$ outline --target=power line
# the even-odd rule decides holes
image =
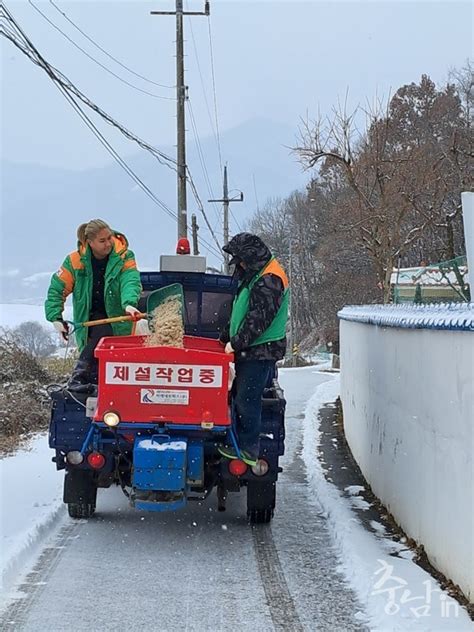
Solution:
[[[204,160],[202,149],[200,144],[191,103],[188,98],[188,107],[190,114],[190,118],[198,150],[198,155],[200,159],[204,176],[208,189],[212,196],[209,179]],[[203,204],[199,196],[190,171],[187,165],[188,180],[190,183],[193,194],[200,210],[203,216],[207,226],[215,242],[220,250],[221,247],[216,236],[213,228],[212,228],[205,212]]]
[[[177,215],[161,200],[156,196],[111,145],[82,109],[71,94],[69,94],[68,87],[63,84],[50,68],[48,62],[44,59],[36,48],[19,26],[11,14],[5,9],[9,23],[12,24],[16,31],[26,43],[29,48],[26,47],[23,42],[18,41],[17,37],[3,25],[0,32],[33,61],[45,70],[60,91],[86,125],[106,149],[124,170],[138,185],[152,201],[156,204],[171,217],[177,221]],[[216,250],[208,241],[200,237],[200,240],[205,249],[219,257],[220,257],[220,250]]]
[[[6,33],[12,37],[10,38],[14,38],[16,37],[15,32],[12,27],[10,30],[7,26],[3,25],[1,25],[1,29],[3,33],[3,31]]]
[[[259,202],[257,192],[255,177],[255,175],[256,174],[252,173],[252,177],[253,183],[254,192],[256,203],[257,213],[258,213],[260,209],[259,206]]]
[[[174,101],[175,97],[169,97],[158,95],[138,87],[118,75],[108,68],[85,50],[66,34],[35,5],[32,0],[28,0],[29,3],[43,18],[47,22],[68,41],[91,60],[111,75],[128,86],[142,93],[155,98]]]
[[[240,231],[242,232],[243,230],[237,219],[232,211],[231,207],[229,208],[230,214],[236,225],[239,230]],[[232,190],[240,191],[240,189],[236,189],[236,188]]]
[[[81,108],[75,100],[62,85],[55,81],[55,84],[83,121],[96,137],[122,168],[137,184],[143,190],[147,196],[173,219],[177,221],[177,216],[163,201],[159,199],[118,153],[111,145]],[[220,247],[217,241],[218,249],[216,250],[208,241],[201,237],[199,237],[201,244],[207,250],[220,258]]]
[[[219,126],[216,88],[214,59],[212,37],[211,20],[209,14],[208,19],[208,25],[209,45],[210,49],[211,69],[213,90],[214,106],[215,119],[218,148],[221,171],[222,171],[222,164],[221,147]],[[242,230],[240,226],[231,209],[229,207],[230,214],[239,229]]]
[[[106,122],[115,127],[128,139],[136,143],[142,148],[148,151],[161,163],[176,171],[176,160],[141,139],[117,121],[93,102],[76,87],[68,77],[40,56],[38,51],[26,35],[19,27],[10,12],[8,20],[21,35],[28,44],[31,50],[35,51],[36,57],[27,52],[24,48],[20,48],[33,62],[40,67],[55,81],[59,83],[77,97],[87,106],[101,116]],[[18,44],[13,39],[12,41],[16,45]]]
[[[214,105],[217,139],[220,165],[222,173],[222,162],[221,149],[219,127],[217,106],[216,87],[214,65],[214,61],[212,40],[211,25],[210,15],[208,15],[208,29],[210,49],[212,80],[214,101]]]
[[[203,153],[201,144],[200,142],[194,115],[190,99],[188,99],[188,106],[193,133],[198,151],[198,154],[203,172],[204,177],[209,194],[211,198],[215,198],[212,188]],[[217,218],[213,230],[210,226],[206,217],[205,218],[208,226],[215,239],[214,233],[216,229],[216,225],[221,221],[221,214],[214,202],[213,204]],[[240,230],[240,227],[231,210],[230,212],[235,222]],[[201,209],[203,214],[205,210]]]
[[[235,223],[238,229],[242,232],[243,229],[242,228],[235,216],[231,209],[230,212],[231,216]]]
[[[202,89],[205,103],[209,119],[212,132],[215,140],[218,153],[220,171],[222,174],[222,163],[219,140],[212,117],[207,97],[207,92],[204,85],[204,81],[200,63],[199,58],[198,52],[191,20],[189,21],[194,50]]]
[[[214,59],[212,38],[211,19],[209,14],[208,19],[208,29],[210,52],[211,65],[212,81],[213,89],[214,107],[216,130],[220,163],[222,172],[222,166],[221,147],[219,125],[218,115],[217,98],[215,75],[215,68]],[[239,229],[242,230],[238,222],[233,213],[231,208],[229,208],[230,214]]]
[[[220,251],[221,247],[217,238],[210,224],[206,214],[204,208],[203,204],[199,196],[195,185],[188,167],[187,166],[188,180],[190,183],[193,194],[200,210],[203,216],[207,226],[219,250],[219,256],[222,256]]]
[[[119,164],[153,201],[172,217],[176,220],[176,215],[151,191],[128,165],[111,145],[87,115],[81,108],[74,98],[63,85],[54,79],[48,71],[48,73],[58,89],[70,104],[86,125],[94,134],[101,143]],[[47,66],[47,62],[42,57],[39,52],[26,37],[14,22],[15,26],[24,38],[30,47],[30,52],[33,51],[37,57],[39,62]],[[13,44],[18,44],[14,40]],[[11,38],[7,36],[11,41]]]
[[[49,0],[52,5],[70,24],[88,40],[98,49],[116,63],[129,72],[139,78],[151,84],[164,88],[171,89],[175,89],[176,86],[171,86],[164,84],[158,83],[135,71],[112,55],[85,32],[71,19],[68,16],[64,11],[57,6],[53,0]]]
[[[188,108],[190,115],[191,124],[196,145],[197,146],[198,154],[207,188],[211,198],[215,197],[213,193],[208,172],[205,162],[204,156],[198,133],[195,118],[190,99],[187,100]],[[220,213],[217,207],[214,204],[214,209],[216,213],[217,218],[217,222],[220,221]]]
[[[210,14],[208,16],[208,32],[212,79],[213,95],[215,122],[213,122],[207,97],[196,44],[192,24],[190,23],[191,32],[196,59],[198,69],[205,102],[212,130],[216,143],[218,152],[220,171],[222,174],[223,170],[220,136],[218,115],[214,60]],[[200,144],[198,140],[197,129],[194,122],[196,142],[198,146],[198,152],[203,152],[200,149]],[[230,211],[231,215],[240,231],[240,226],[231,209]],[[209,182],[207,182],[209,193],[214,198]],[[190,102],[189,103],[190,107],[191,121],[194,119]],[[202,171],[206,171],[204,165]],[[203,164],[203,158],[200,163]]]

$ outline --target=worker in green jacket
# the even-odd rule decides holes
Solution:
[[[257,463],[260,453],[260,438],[262,407],[262,395],[275,373],[275,363],[286,355],[286,331],[289,301],[289,282],[285,272],[261,238],[249,233],[238,233],[223,247],[223,251],[231,256],[230,265],[235,265],[234,275],[240,282],[233,304],[229,325],[221,334],[220,339],[225,345],[225,353],[234,354],[235,364],[235,378],[232,391],[234,422],[241,459],[251,467]],[[222,445],[218,449],[221,455],[229,459],[235,459],[239,457],[233,445]]]
[[[52,277],[45,303],[46,319],[51,322],[64,339],[68,340],[69,330],[68,324],[63,320],[63,309],[67,296],[72,293],[73,303],[73,320],[78,323],[129,314],[135,319],[139,313],[137,306],[141,291],[140,278],[133,252],[128,249],[128,241],[124,235],[112,230],[106,222],[100,219],[94,219],[79,226],[77,231],[78,243],[77,249],[66,257],[61,267]],[[67,387],[71,390],[87,392],[91,390],[90,385],[97,384],[97,363],[94,357],[94,349],[102,336],[121,335],[128,335],[132,333],[133,321],[86,327],[80,327],[74,332],[80,356]]]

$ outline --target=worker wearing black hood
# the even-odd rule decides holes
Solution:
[[[274,369],[275,362],[283,358],[286,350],[286,325],[288,313],[288,279],[283,269],[265,244],[258,236],[248,233],[240,233],[234,237],[223,247],[224,251],[232,256],[230,263],[236,266],[235,274],[240,280],[239,288],[233,304],[229,327],[221,336],[221,342],[226,343],[225,352],[235,354],[236,376],[233,389],[237,431],[239,447],[244,461],[251,465],[255,464],[259,455],[259,439],[261,420],[261,402],[263,391]],[[228,458],[238,458],[235,450],[228,446],[222,446],[219,451]]]

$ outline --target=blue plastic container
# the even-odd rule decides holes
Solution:
[[[154,435],[148,438],[136,438],[134,446],[134,454],[133,458],[134,466],[132,486],[138,490],[175,491],[184,491],[186,482],[186,468],[187,440],[182,438],[172,438],[167,435]]]

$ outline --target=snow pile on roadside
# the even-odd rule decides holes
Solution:
[[[340,569],[354,589],[360,601],[365,607],[371,628],[375,630],[408,632],[421,630],[443,632],[474,629],[473,625],[466,611],[444,591],[440,587],[436,580],[412,561],[412,554],[401,545],[383,537],[383,530],[376,536],[365,529],[351,509],[350,500],[343,497],[337,488],[326,480],[321,462],[315,458],[315,448],[319,448],[321,435],[318,413],[326,404],[333,405],[339,394],[339,376],[335,375],[333,379],[320,385],[308,404],[305,412],[303,457],[308,471],[309,482],[323,511],[326,515],[340,559]]]
[[[315,352],[308,354],[304,354],[304,359],[312,364],[316,365],[321,369],[329,369],[332,367],[333,359],[332,360],[333,354],[326,352]]]
[[[18,580],[18,573],[38,551],[43,537],[49,534],[64,512],[62,501],[62,487],[63,477],[51,462],[53,451],[49,448],[46,433],[42,433],[32,440],[29,447],[18,451],[15,455],[6,457],[0,460],[0,489],[1,525],[0,533],[2,593],[6,599],[7,593]]]

